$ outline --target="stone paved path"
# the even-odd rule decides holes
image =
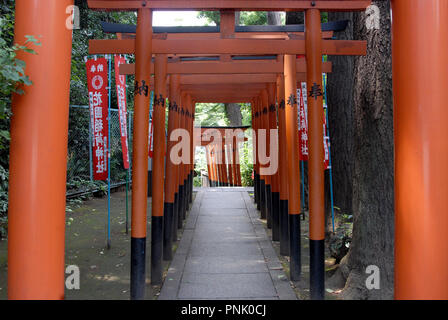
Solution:
[[[160,300],[173,299],[296,299],[296,295],[292,289],[269,239],[263,225],[258,219],[259,214],[256,210],[246,188],[199,188],[195,201],[187,219],[186,226],[159,297]]]

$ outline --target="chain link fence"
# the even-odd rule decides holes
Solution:
[[[70,106],[69,119],[68,149],[67,170],[67,197],[78,195],[84,193],[93,192],[105,188],[106,182],[93,180],[92,153],[89,106]],[[110,130],[110,139],[111,147],[110,154],[111,184],[113,187],[126,183],[127,170],[124,169],[121,142],[119,115],[118,109],[111,109]],[[132,160],[132,137],[133,121],[132,112],[128,111],[127,117],[129,156]]]

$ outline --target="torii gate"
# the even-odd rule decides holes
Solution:
[[[239,161],[239,143],[241,142],[248,141],[247,137],[239,137],[238,133],[244,134],[244,131],[249,128],[244,126],[234,127],[218,127],[200,127],[201,133],[201,141],[200,145],[205,147],[206,147],[206,158],[210,181],[213,186],[241,186],[241,177]],[[210,141],[213,136],[214,138],[217,134],[223,141],[222,145],[224,148],[224,155],[221,155],[222,159],[216,163],[214,158],[213,153],[210,149],[220,142],[214,140]],[[220,180],[218,176],[216,180],[210,179],[211,175],[215,178],[214,171],[212,174],[212,169],[217,164],[221,164],[224,162],[225,173],[221,175],[224,176],[224,181]],[[221,184],[228,178],[228,184]],[[228,130],[232,131],[232,135],[228,135]],[[234,130],[238,130],[236,134],[238,136],[235,136]],[[199,127],[194,129],[199,131]],[[199,145],[199,142],[194,143]]]
[[[392,23],[395,132],[395,195],[396,211],[395,298],[400,299],[448,299],[448,242],[444,240],[448,229],[448,198],[442,195],[448,191],[448,170],[445,163],[448,155],[448,147],[440,137],[448,135],[448,129],[440,119],[447,118],[448,112],[444,105],[448,98],[448,79],[442,72],[447,69],[448,3],[443,0],[392,0]],[[32,86],[24,88],[25,95],[13,97],[11,133],[9,207],[8,275],[8,296],[12,299],[60,299],[64,297],[64,226],[69,84],[70,76],[71,30],[66,28],[66,8],[73,4],[73,0],[16,0],[16,41],[20,42],[28,34],[41,34],[42,47],[35,48],[39,55],[26,55],[20,52],[18,57],[27,63],[27,73],[33,82]],[[105,10],[138,10],[138,21],[135,44],[136,66],[136,81],[141,85],[143,80],[150,83],[150,57],[153,53],[232,54],[285,54],[285,98],[289,97],[295,82],[290,79],[296,74],[291,71],[295,54],[306,54],[308,87],[313,88],[309,106],[310,114],[310,212],[311,244],[317,255],[311,266],[311,273],[322,275],[320,255],[323,227],[323,180],[320,166],[323,160],[320,148],[322,141],[322,101],[318,87],[321,82],[321,54],[333,54],[330,49],[341,49],[326,40],[321,41],[320,22],[320,11],[344,10],[349,11],[364,10],[371,2],[360,0],[280,0],[276,1],[254,0],[197,0],[193,1],[171,0],[90,0],[90,8]],[[151,12],[160,9],[225,10],[306,11],[306,40],[281,40],[277,43],[267,40],[219,39],[211,40],[152,40]],[[147,162],[149,97],[138,93],[135,98],[134,179],[133,206],[136,222],[132,229],[133,252],[138,260],[144,247],[146,212],[146,187],[145,182]],[[298,110],[285,107],[286,138],[289,151],[297,131],[290,114]],[[159,159],[164,141],[160,139],[162,131],[160,123],[154,132]],[[289,185],[289,199],[295,203],[300,196],[293,181]],[[162,196],[156,194],[153,210],[163,211],[163,189]],[[156,124],[161,122],[163,107],[157,106],[154,113]],[[289,174],[295,181],[299,175],[293,165],[288,165]],[[419,20],[418,32],[409,32],[408,25]],[[158,83],[156,70],[156,92],[162,92],[164,85]],[[321,293],[320,287],[315,290],[312,282],[312,287],[318,298]],[[290,210],[290,215],[298,215],[300,211]],[[46,101],[36,109],[35,102]],[[293,152],[289,152],[289,158],[293,160]]]

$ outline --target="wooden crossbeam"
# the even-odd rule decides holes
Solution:
[[[212,84],[228,84],[226,83],[244,84],[253,83],[251,84],[264,83],[276,83],[277,79],[277,74],[210,74],[201,74],[197,75],[180,75],[180,83],[183,85],[189,85]],[[297,81],[299,82],[306,81],[306,73],[297,73]]]
[[[249,103],[261,94],[262,90],[266,88],[267,83],[261,85],[253,84],[237,85],[233,84],[219,85],[199,85],[187,87],[188,86],[183,86],[182,91],[190,95],[195,103]]]
[[[213,130],[216,130],[220,132],[223,137],[225,137],[225,130],[230,130],[228,129],[235,130],[239,130],[237,129],[244,131],[250,128],[250,126],[238,126],[234,127],[230,126],[227,127],[223,126],[214,126],[206,127],[208,126],[202,127],[203,126],[199,127],[194,127],[194,129],[201,129],[201,135],[206,134],[204,133],[209,133]]]
[[[152,47],[153,54],[255,54],[305,54],[305,40],[258,40],[248,39],[244,40],[240,39],[195,39],[193,40],[153,40]],[[367,41],[345,40],[322,40],[322,50],[323,54],[332,55],[366,55],[367,45]],[[133,54],[135,51],[135,41],[130,39],[125,40],[89,40],[89,54],[93,55],[98,54]]]
[[[227,90],[218,92],[219,91],[209,92],[204,92],[204,91],[200,89],[195,89],[197,90],[189,90],[181,91],[187,94],[189,94],[193,97],[208,98],[213,99],[221,99],[228,98],[232,99],[247,98],[251,98],[258,95],[261,91],[261,89],[259,90],[254,89],[248,90],[244,93],[240,94],[235,94],[234,92],[228,91]],[[192,99],[195,100],[194,98]]]
[[[197,103],[249,103],[254,100],[255,94],[254,96],[240,97],[212,97],[196,96],[192,96]]]
[[[305,37],[303,32],[289,32],[285,33],[263,32],[254,33],[235,33],[234,36],[235,39],[269,39],[273,40],[277,39],[281,39],[285,40],[289,39],[304,40]],[[164,40],[182,40],[194,38],[195,39],[220,39],[220,33],[162,33],[160,34],[153,34],[153,39]],[[322,39],[331,39],[333,36],[333,31],[326,31],[322,33]],[[125,39],[135,39],[135,34],[120,34],[118,38]]]
[[[308,9],[318,9],[328,11],[357,11],[364,10],[371,4],[371,0],[315,0],[313,1],[307,0],[220,0],[148,0],[89,0],[88,4],[91,9],[127,11],[144,8],[148,8],[156,10],[177,10],[214,11],[222,9],[228,9],[240,11],[300,11]]]
[[[275,61],[243,61],[221,62],[211,61],[189,62],[174,62],[168,63],[167,72],[169,74],[267,74],[269,73],[274,74],[283,73],[283,62]],[[121,75],[131,75],[135,74],[135,64],[121,64],[119,71]],[[306,73],[306,64],[303,58],[297,61],[296,69],[298,73]],[[323,62],[323,72],[331,74],[332,66],[331,62]],[[154,73],[154,63],[151,67],[151,72]]]
[[[199,89],[197,90],[182,91],[191,95],[192,99],[197,102],[206,102],[203,100],[207,100],[209,102],[220,102],[224,101],[231,102],[247,102],[253,100],[253,98],[260,94],[261,90],[248,90],[247,92],[235,94],[235,92],[225,91],[220,92],[216,91],[212,92],[204,92]]]
[[[229,92],[234,93],[240,91],[259,90],[266,89],[266,85],[262,83],[258,83],[236,84],[232,83],[222,84],[209,84],[204,83],[200,84],[185,84],[180,87],[184,91],[188,91],[190,92],[197,91],[209,93],[215,91],[219,93],[224,93]]]
[[[285,40],[289,39],[304,40],[305,36],[304,32],[285,32],[281,33],[277,32],[255,32],[251,33],[243,32],[236,32],[233,34],[233,38],[238,39],[272,39],[270,40],[281,39]],[[221,34],[219,33],[153,33],[153,39],[164,40],[174,40],[197,39],[217,39],[221,38]],[[117,39],[135,39],[135,34],[123,33],[117,33]],[[333,31],[325,31],[321,33],[323,39],[331,39],[333,36]]]
[[[277,78],[277,74],[206,74],[202,75],[180,75],[180,85],[195,85],[202,86],[205,84],[225,85],[226,84],[249,85],[254,84],[262,84],[266,85],[270,83],[276,83]],[[306,73],[296,73],[296,79],[299,87],[301,82],[306,82]],[[154,90],[154,81],[151,81],[150,85],[150,91]],[[167,79],[167,92],[169,89],[169,79]],[[218,93],[220,89],[216,89]]]

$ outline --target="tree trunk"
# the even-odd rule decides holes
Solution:
[[[353,153],[354,157],[353,174],[353,213],[354,217],[352,242],[347,256],[342,259],[340,267],[333,280],[339,279],[346,283],[341,294],[344,299],[393,299],[394,216],[393,151],[393,119],[392,96],[390,18],[390,1],[372,1],[380,10],[380,30],[367,30],[365,26],[365,13],[354,14],[354,39],[366,39],[368,43],[367,56],[355,58],[353,93],[354,108]],[[376,265],[380,271],[380,289],[367,290],[365,283],[368,276],[365,268],[370,265]],[[333,129],[337,131],[337,123]]]
[[[239,11],[235,11],[235,24],[237,27],[240,23],[240,16],[241,12]]]
[[[335,214],[340,212],[351,215],[352,214],[353,168],[353,161],[354,157],[353,150],[354,114],[353,86],[354,84],[354,56],[329,56],[327,59],[333,63],[333,70],[328,75],[327,92],[329,124],[331,144],[332,176],[333,184],[334,206],[340,210],[336,209]],[[349,24],[345,30],[334,34],[337,40],[353,40],[353,13],[349,12],[328,12],[328,21],[349,20]],[[327,222],[331,221],[331,206],[328,206],[327,215]],[[330,223],[327,223],[327,231],[329,228]],[[327,191],[327,198],[329,194]]]
[[[281,25],[281,12],[268,11],[267,14],[267,24],[270,25]]]
[[[287,12],[286,15],[286,25],[295,24],[304,24],[304,12]]]
[[[226,103],[225,106],[226,113],[229,121],[229,125],[232,126],[241,126],[242,124],[242,116],[240,108],[240,105],[236,103]]]

